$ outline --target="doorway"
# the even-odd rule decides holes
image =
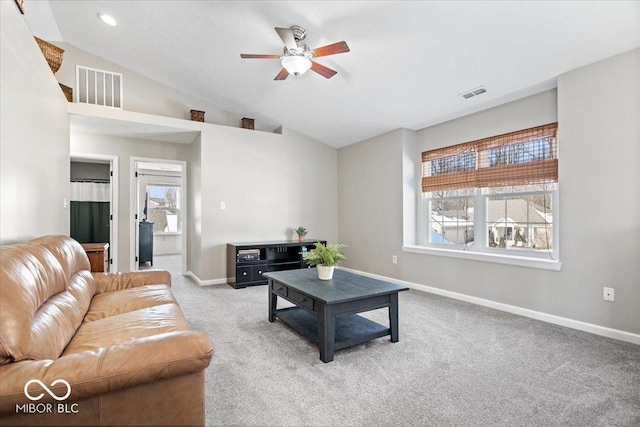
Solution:
[[[105,269],[109,271],[118,271],[118,220],[117,216],[118,200],[118,156],[77,153],[71,153],[70,160],[71,193],[70,206],[70,236],[82,244],[93,243],[108,244],[107,256]]]
[[[186,251],[187,219],[187,187],[186,162],[160,159],[140,158],[131,158],[132,182],[131,192],[132,196],[132,248],[131,271],[153,268],[167,268],[161,262],[171,259],[175,260],[176,256],[180,256],[181,272],[186,275],[187,267]]]

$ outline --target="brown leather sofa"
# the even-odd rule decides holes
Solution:
[[[211,342],[205,334],[190,330],[170,287],[170,274],[164,271],[154,271],[116,274],[91,272],[88,257],[78,242],[66,236],[48,236],[25,243],[0,247],[0,425],[204,425],[204,369],[209,365],[213,349]]]

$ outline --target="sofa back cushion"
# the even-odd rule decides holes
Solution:
[[[89,270],[90,266],[87,256],[79,243],[69,237],[63,236],[49,236],[24,243],[0,247],[0,364],[29,359],[33,360],[54,359],[59,357],[81,323],[95,292],[95,282]]]

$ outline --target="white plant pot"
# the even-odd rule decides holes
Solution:
[[[331,280],[333,276],[335,266],[331,266],[317,265],[317,269],[318,275],[319,280]]]

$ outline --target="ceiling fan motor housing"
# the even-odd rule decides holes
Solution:
[[[289,28],[291,31],[295,40],[297,47],[296,49],[290,49],[285,46],[284,51],[284,56],[301,56],[310,59],[314,56],[307,44],[302,42],[307,36],[306,30],[302,26],[294,25]]]
[[[294,25],[289,28],[292,32],[295,40],[297,42],[303,41],[306,37],[307,34],[305,29],[303,27],[296,25]]]
[[[313,56],[313,53],[309,47],[303,42],[296,41],[297,47],[296,49],[288,49],[286,46],[284,49],[284,56],[302,56],[310,60]]]

